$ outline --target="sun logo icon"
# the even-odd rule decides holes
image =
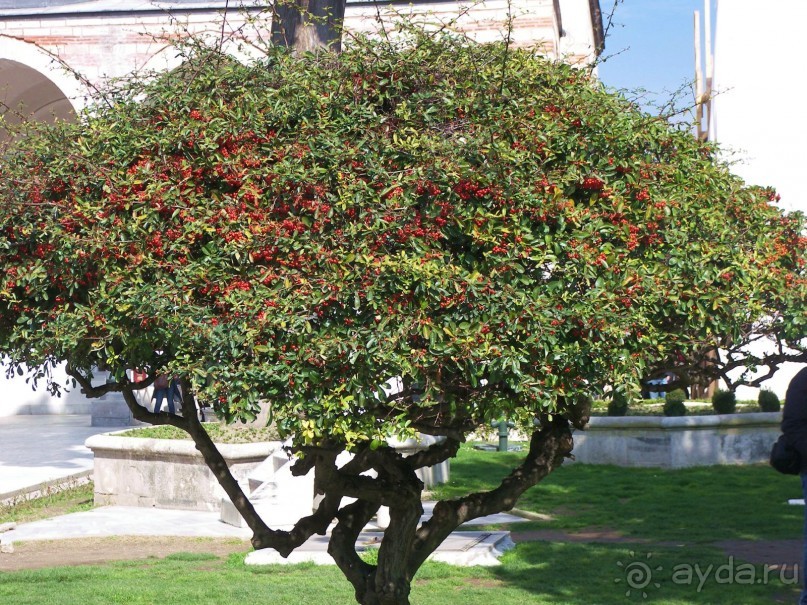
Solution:
[[[660,588],[661,584],[654,580],[654,573],[662,571],[663,567],[659,565],[653,568],[650,562],[652,554],[648,552],[644,561],[640,560],[634,560],[624,563],[618,560],[616,565],[624,569],[624,578],[616,578],[614,583],[620,583],[624,580],[628,588],[625,594],[629,598],[635,590],[637,594],[641,594],[642,598],[647,598],[648,594],[646,589],[651,586],[656,588]],[[636,559],[636,553],[631,550],[629,554],[632,559]]]

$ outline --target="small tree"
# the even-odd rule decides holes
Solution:
[[[363,604],[408,604],[412,576],[440,543],[464,521],[513,507],[520,495],[560,465],[573,449],[571,429],[587,423],[586,393],[594,383],[635,385],[652,361],[691,358],[722,335],[734,345],[747,341],[750,327],[773,316],[772,334],[802,352],[805,242],[801,217],[776,210],[766,191],[746,187],[715,159],[713,148],[646,115],[568,66],[552,63],[529,51],[418,32],[389,41],[356,40],[343,54],[295,55],[270,47],[262,59],[246,65],[199,46],[177,70],[121,84],[73,124],[28,127],[23,144],[4,151],[0,176],[0,351],[10,359],[9,371],[37,368],[35,378],[47,379],[47,368],[62,360],[88,397],[120,391],[137,419],[185,429],[252,531],[255,548],[273,547],[285,556],[335,521],[329,551]],[[193,397],[209,402],[228,420],[254,418],[263,402],[299,457],[294,473],[313,473],[323,502],[290,531],[273,530],[255,511],[194,414]],[[526,458],[495,489],[437,503],[431,520],[419,527],[422,487],[415,470],[453,457],[468,433],[502,416],[520,420],[532,433]],[[136,404],[135,394],[164,372],[182,377],[185,415],[153,414]],[[358,533],[383,504],[392,517],[374,565],[363,561],[354,550]],[[425,451],[403,459],[385,440],[420,432],[445,438]],[[97,366],[110,370],[112,380],[100,385],[92,373]],[[337,454],[352,451],[352,462],[337,468]],[[133,383],[128,369],[145,370],[147,379]]]
[[[627,415],[629,408],[629,402],[628,397],[623,393],[615,390],[612,394],[607,407],[607,412],[608,416],[623,416]]]

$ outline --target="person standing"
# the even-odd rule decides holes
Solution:
[[[167,375],[161,374],[155,379],[153,397],[155,401],[153,412],[159,414],[163,399],[167,399],[169,413],[175,414],[175,407],[174,398],[180,395],[177,377],[172,377],[169,382]]]
[[[789,384],[786,393],[781,429],[788,443],[799,452],[801,461],[801,476],[803,497],[807,503],[807,367],[800,370],[793,378]],[[804,549],[803,553],[802,570],[803,589],[798,605],[807,605],[807,504],[805,509]]]

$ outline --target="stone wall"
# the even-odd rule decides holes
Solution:
[[[629,467],[677,468],[729,464],[751,464],[767,462],[772,445],[780,433],[781,414],[777,412],[683,417],[593,417],[587,430],[574,432],[574,454],[576,462],[591,464],[611,464]]]
[[[94,470],[95,504],[215,511],[219,510],[221,501],[226,495],[209,469],[192,441],[123,437],[113,433],[90,437],[85,444],[94,453]],[[241,482],[257,466],[281,446],[280,441],[244,444],[218,444],[219,450],[225,458],[235,478]]]
[[[13,61],[46,75],[78,110],[85,104],[87,91],[109,77],[118,77],[143,68],[172,68],[180,61],[165,39],[190,34],[232,38],[268,39],[268,32],[255,30],[248,24],[249,12],[239,10],[239,2],[232,2],[225,25],[221,25],[222,3],[201,1],[192,6],[178,4],[168,11],[145,2],[124,7],[117,1],[99,0],[92,2],[75,2],[67,9],[61,6],[33,9],[0,9],[0,59]],[[460,31],[479,41],[501,40],[507,31],[508,15],[513,17],[510,38],[514,44],[536,46],[551,59],[563,59],[576,64],[590,64],[595,57],[597,29],[592,21],[588,0],[483,0],[468,7],[460,2],[375,3],[369,2],[348,2],[345,14],[345,30],[352,33],[390,28],[395,17],[418,18],[434,26],[442,25],[453,31]],[[55,56],[82,76],[80,80],[58,66]],[[246,49],[233,42],[231,50],[237,55]]]

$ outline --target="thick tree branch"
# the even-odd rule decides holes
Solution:
[[[155,425],[172,425],[185,431],[190,435],[206,464],[247,524],[253,532],[252,544],[255,549],[273,548],[285,557],[315,534],[324,534],[337,511],[342,496],[325,496],[316,512],[299,520],[290,531],[272,530],[257,513],[253,505],[249,500],[232,474],[226,461],[198,419],[195,398],[188,382],[182,381],[183,404],[182,409],[182,416],[165,412],[154,414],[139,404],[134,395],[134,389],[130,383],[118,384],[119,389],[135,419]]]
[[[81,388],[82,393],[88,398],[99,398],[109,393],[120,392],[123,390],[123,385],[119,383],[115,382],[94,386],[91,381],[78,370],[68,363],[66,365],[66,373],[78,383]]]
[[[379,504],[360,500],[341,508],[336,517],[338,521],[332,532],[328,547],[328,552],[334,560],[336,564],[354,588],[356,599],[359,603],[364,603],[368,587],[375,573],[375,567],[363,561],[356,551],[356,543],[363,528],[378,511]]]
[[[405,458],[405,462],[410,469],[414,470],[435,465],[445,461],[456,456],[461,444],[460,440],[449,438],[446,439],[430,446]]]
[[[449,534],[466,521],[486,515],[511,509],[523,492],[535,485],[556,468],[560,466],[572,450],[573,444],[569,421],[557,415],[533,433],[528,454],[524,462],[502,481],[498,487],[488,492],[470,494],[460,499],[440,502],[435,506],[433,517],[418,529],[409,560],[409,569],[413,573],[419,568],[430,554],[446,539]]]
[[[318,461],[316,467],[318,486],[327,493],[333,491],[345,496],[371,501],[386,506],[393,506],[400,501],[404,493],[409,493],[413,488],[401,477],[390,477],[388,473],[381,474],[376,478],[346,472],[336,468],[334,464],[326,461]],[[374,462],[379,462],[377,457]]]

